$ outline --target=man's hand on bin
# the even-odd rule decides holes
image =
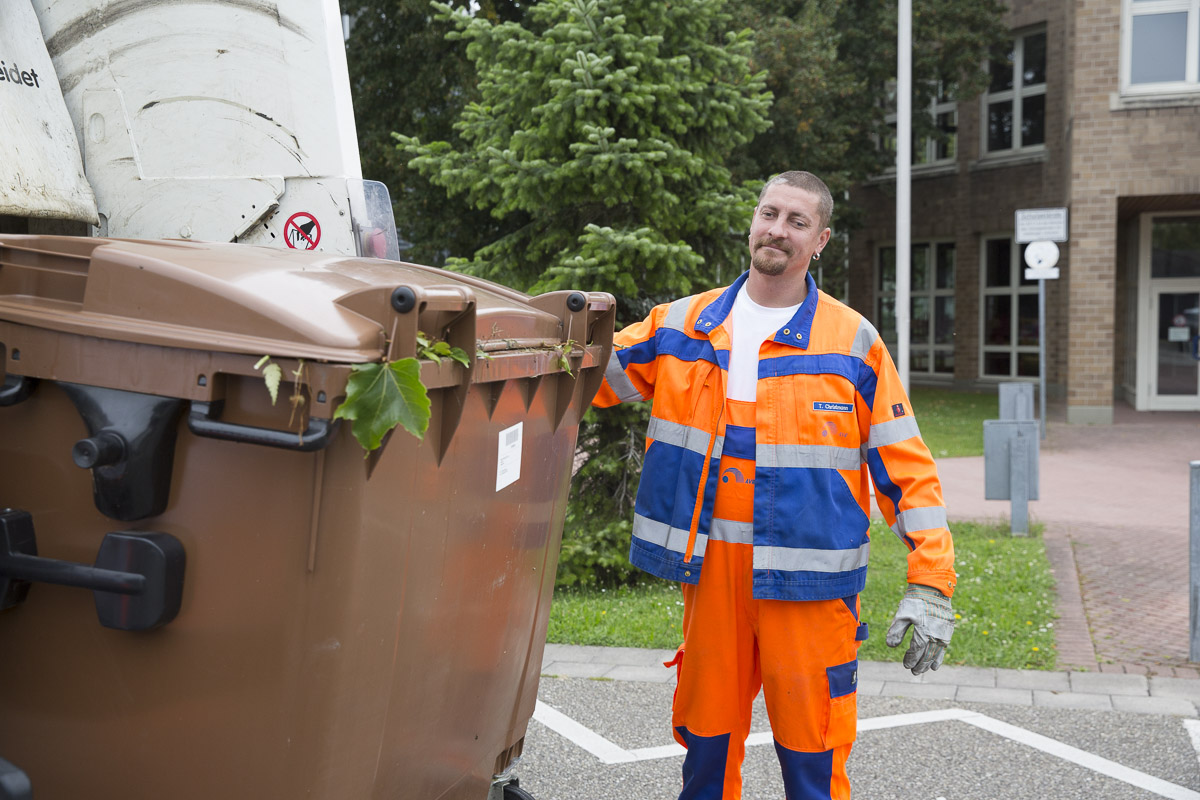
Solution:
[[[937,589],[922,585],[910,583],[885,638],[888,647],[897,647],[902,641],[909,627],[913,628],[912,639],[903,660],[904,667],[910,669],[915,676],[930,669],[937,670],[943,661],[945,649],[951,638],[954,628],[954,616],[950,599]]]

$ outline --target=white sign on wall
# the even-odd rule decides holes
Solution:
[[[1056,208],[1020,209],[1015,212],[1015,241],[1019,244],[1041,241],[1062,242],[1068,241],[1068,216],[1066,207]]]

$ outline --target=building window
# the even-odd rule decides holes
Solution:
[[[949,84],[939,81],[927,110],[938,134],[913,141],[912,165],[916,167],[952,163],[957,154],[957,130],[958,120],[957,103],[953,97]],[[885,118],[889,130],[883,148],[885,152],[894,156],[896,149],[896,130],[897,122],[895,84],[889,82],[887,98],[891,111]],[[919,109],[914,109],[914,114],[920,113]]]
[[[1170,278],[1200,278],[1200,216],[1161,216],[1153,218],[1151,240],[1151,268],[1150,275],[1151,279]]]
[[[953,375],[954,369],[955,279],[955,246],[953,242],[927,242],[912,245],[911,252],[910,348],[910,373]],[[896,294],[896,252],[894,246],[879,248],[877,266],[878,283],[876,321],[885,344],[894,352],[897,344],[895,312]]]
[[[1038,282],[1024,278],[1024,245],[1015,246],[1010,238],[991,238],[984,241],[982,272],[983,291],[981,340],[982,344],[981,375],[985,377],[1035,377],[1039,376],[1038,353]]]
[[[989,62],[990,85],[984,99],[984,153],[1006,152],[1044,146],[1046,111],[1045,104],[1046,82],[1046,32],[1042,30],[1018,35],[1005,47],[993,52]]]
[[[1122,86],[1124,91],[1134,93],[1175,93],[1200,90],[1200,0],[1124,0],[1121,43]]]

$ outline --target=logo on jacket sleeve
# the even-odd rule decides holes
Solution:
[[[853,412],[854,408],[853,404],[849,403],[815,401],[812,408],[816,411],[847,413]]]
[[[907,412],[903,403],[895,403],[891,407],[894,417],[900,417],[905,416]]]

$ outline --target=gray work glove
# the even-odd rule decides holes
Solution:
[[[954,615],[949,598],[935,588],[910,583],[885,638],[888,647],[897,647],[902,641],[909,627],[913,626],[913,636],[903,660],[904,667],[910,669],[914,675],[919,675],[930,669],[937,670],[943,661],[945,649],[951,638],[954,628]]]

